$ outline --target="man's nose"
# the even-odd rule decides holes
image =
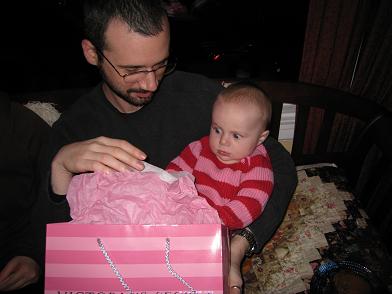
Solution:
[[[155,92],[157,89],[158,85],[158,81],[156,77],[156,73],[153,71],[148,71],[150,72],[146,72],[144,78],[139,81],[139,84],[142,89],[146,91]]]

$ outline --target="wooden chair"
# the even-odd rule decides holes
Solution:
[[[273,105],[273,115],[270,128],[272,136],[278,139],[283,103],[290,103],[296,105],[296,113],[294,134],[291,154],[296,166],[321,163],[333,163],[343,170],[356,197],[361,203],[370,217],[371,221],[376,225],[383,238],[392,250],[392,196],[392,144],[392,113],[370,100],[341,91],[325,87],[302,83],[255,81],[270,95]],[[337,123],[343,120],[352,121],[356,129],[348,133],[350,138],[339,137],[347,141],[347,146],[337,149],[331,148],[331,140],[336,140],[337,134],[340,130]],[[313,149],[306,150],[306,138],[309,138],[309,130],[316,128],[316,136],[313,136]],[[320,119],[316,122],[312,119],[312,115],[315,111]]]
[[[347,150],[337,152],[328,149],[328,143],[333,135],[334,125],[341,114],[361,122],[363,127],[380,114],[385,113],[385,109],[372,101],[344,92],[324,87],[303,83],[277,82],[270,82],[260,81],[259,84],[271,97],[273,104],[273,116],[270,128],[272,136],[278,138],[283,103],[288,103],[296,105],[296,117],[292,151],[291,154],[296,165],[308,164],[324,162],[330,162],[341,163],[342,157],[346,156]],[[304,152],[305,139],[308,131],[312,124],[310,115],[313,110],[319,110],[321,118],[318,136],[314,151],[311,153]]]

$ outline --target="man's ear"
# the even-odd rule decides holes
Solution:
[[[265,130],[260,136],[259,138],[258,145],[262,144],[267,138],[269,135],[269,130]]]
[[[88,63],[92,64],[93,65],[98,65],[98,55],[97,51],[95,47],[89,40],[85,39],[83,39],[81,43],[83,53]]]

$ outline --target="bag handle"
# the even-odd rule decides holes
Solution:
[[[130,294],[134,293],[133,292],[132,290],[125,281],[121,274],[118,270],[114,263],[111,259],[107,252],[103,243],[101,239],[99,238],[97,238],[97,242],[100,249],[106,260],[110,266],[114,273],[120,281],[121,284],[126,291]]]
[[[99,247],[107,262],[110,266],[116,276],[119,280],[124,289],[130,294],[134,294],[132,290],[126,282],[114,263],[110,257],[101,239],[97,237],[97,242]],[[192,286],[187,282],[175,271],[174,270],[170,262],[170,239],[166,237],[165,244],[165,260],[166,266],[170,274],[177,279],[188,288],[191,292],[191,293],[196,294],[196,290],[194,290]]]

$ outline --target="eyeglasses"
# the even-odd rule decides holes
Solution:
[[[115,71],[119,76],[123,78],[124,82],[132,82],[140,80],[144,78],[149,73],[153,72],[156,76],[161,77],[170,73],[173,72],[176,66],[177,62],[176,58],[170,57],[167,58],[161,62],[152,66],[150,70],[146,69],[132,69],[128,70],[128,73],[122,74],[119,71],[112,63],[103,53],[99,48],[95,46],[97,51],[109,64]]]

